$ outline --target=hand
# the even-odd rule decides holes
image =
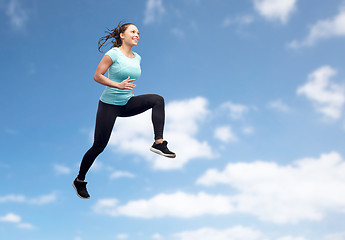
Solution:
[[[128,78],[124,80],[119,84],[118,88],[122,90],[127,89],[132,91],[133,93],[133,88],[137,86],[131,82],[135,81],[135,79],[130,79],[130,77],[128,77]]]

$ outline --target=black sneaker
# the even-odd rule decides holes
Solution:
[[[170,151],[167,147],[168,142],[167,141],[163,141],[163,143],[159,144],[154,143],[150,149],[153,152],[163,156],[171,158],[175,158],[176,156],[176,154]]]
[[[76,180],[78,179],[75,179],[72,185],[73,185],[73,186],[76,191],[77,195],[81,198],[85,199],[89,199],[90,197],[90,196],[87,191],[86,186],[87,182],[80,182]]]

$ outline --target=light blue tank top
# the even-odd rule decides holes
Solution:
[[[108,70],[108,78],[111,80],[119,83],[128,78],[138,80],[141,74],[141,70],[140,65],[141,59],[140,55],[134,52],[133,53],[135,57],[134,58],[130,58],[124,55],[120,49],[116,47],[112,47],[105,55],[107,55],[112,59],[113,63]],[[117,105],[121,106],[126,105],[129,100],[133,95],[129,89],[121,90],[116,88],[106,87],[103,92],[100,98],[101,101],[108,104]]]

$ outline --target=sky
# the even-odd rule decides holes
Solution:
[[[0,112],[0,240],[94,240],[345,240],[345,115],[345,0],[299,0],[98,0],[64,0],[56,1],[26,0],[0,0],[0,55],[1,65]],[[174,160],[162,157],[148,151],[153,142],[153,131],[149,111],[134,117],[117,119],[110,141],[106,149],[97,159],[86,177],[91,198],[87,200],[78,198],[72,186],[84,153],[91,147],[98,101],[104,87],[92,80],[94,73],[108,46],[100,53],[97,48],[98,41],[107,29],[115,28],[120,21],[134,23],[140,31],[140,42],[133,50],[142,56],[142,75],[136,82],[135,95],[154,93],[164,97],[166,105],[166,119],[164,137],[169,143],[168,147],[178,155]]]

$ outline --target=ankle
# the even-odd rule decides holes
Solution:
[[[84,180],[81,180],[77,178],[76,181],[79,182],[84,182]]]
[[[155,144],[159,144],[163,143],[163,139],[157,139],[156,141],[155,139]]]

